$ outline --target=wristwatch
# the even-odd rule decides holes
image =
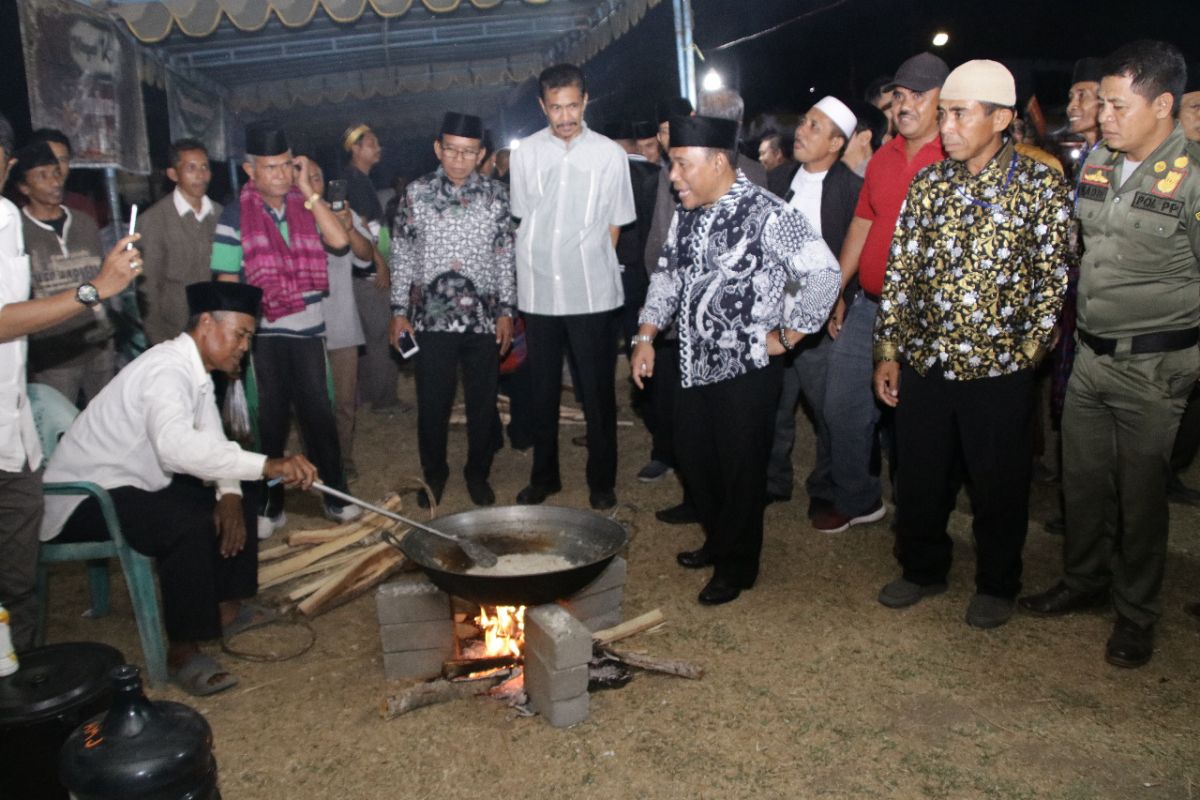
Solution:
[[[654,337],[646,334],[637,334],[631,337],[631,343],[635,345],[644,343],[647,344],[652,344],[654,340]]]
[[[97,304],[100,300],[99,292],[95,286],[89,282],[85,282],[78,287],[76,291],[75,296],[78,302],[86,306],[91,307]]]

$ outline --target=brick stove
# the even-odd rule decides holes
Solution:
[[[594,581],[570,597],[552,603],[525,609],[524,685],[531,707],[555,727],[568,727],[588,718],[588,664],[592,654],[592,632],[619,624],[622,620],[622,600],[627,571],[626,561],[618,555]],[[421,572],[405,574],[377,588],[376,597],[386,678],[391,679],[431,679],[440,676],[444,662],[455,659],[458,645],[454,617],[455,606],[464,603],[440,590]],[[471,603],[472,614],[479,610]]]

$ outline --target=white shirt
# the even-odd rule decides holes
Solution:
[[[821,227],[821,203],[824,179],[828,175],[828,170],[817,173],[808,172],[802,165],[797,171],[790,184],[793,194],[788,204],[802,212],[819,236],[822,232]]]
[[[239,481],[260,479],[266,456],[245,451],[225,437],[215,400],[212,380],[202,363],[197,346],[189,334],[184,334],[155,346],[129,364],[89,404],[71,426],[51,456],[43,479],[48,482],[89,480],[106,489],[127,486],[155,492],[167,487],[176,473],[188,474],[217,483],[217,494],[240,493]],[[47,496],[41,534],[43,542],[56,537],[83,498],[78,496]]]
[[[27,465],[36,470],[42,463],[42,452],[26,391],[27,339],[22,336],[9,341],[0,342],[0,471],[19,472]],[[0,317],[6,304],[30,300],[31,274],[30,261],[24,245],[22,221],[17,206],[0,196]]]
[[[189,212],[196,216],[197,221],[203,221],[209,214],[213,213],[213,206],[212,202],[206,195],[202,197],[200,213],[196,213],[195,209],[183,195],[176,186],[172,195],[175,208],[180,217],[185,217]]]
[[[568,143],[552,135],[548,127],[522,140],[511,156],[510,181],[512,215],[522,220],[517,233],[516,258],[518,308],[525,312],[550,315],[569,315],[607,311],[622,306],[624,299],[619,267],[609,227],[626,225],[636,219],[627,154],[619,145],[583,126],[582,132]]]

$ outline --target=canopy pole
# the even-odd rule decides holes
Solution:
[[[681,96],[686,97],[695,107],[697,100],[694,58],[692,57],[693,43],[692,35],[693,23],[691,0],[673,0],[673,9],[678,73]]]
[[[108,203],[111,212],[111,222],[115,236],[113,240],[114,242],[127,234],[123,224],[123,215],[121,211],[117,176],[116,167],[106,167],[104,172],[105,176],[105,185]]]

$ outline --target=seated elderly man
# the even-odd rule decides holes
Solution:
[[[90,480],[110,493],[123,533],[133,548],[156,560],[169,645],[168,664],[175,682],[194,696],[208,695],[236,685],[236,678],[199,650],[198,642],[235,634],[269,617],[269,611],[245,602],[257,593],[257,537],[245,533],[255,525],[256,505],[242,502],[240,482],[279,478],[287,485],[308,488],[317,478],[316,468],[301,455],[277,458],[246,452],[224,436],[209,372],[235,370],[253,338],[261,295],[259,288],[234,283],[197,283],[186,287],[190,318],[184,333],[147,351],[119,373],[75,420],[50,459],[44,478],[48,482]],[[106,535],[99,504],[93,497],[51,496],[47,498],[40,539],[61,542],[90,541]]]

